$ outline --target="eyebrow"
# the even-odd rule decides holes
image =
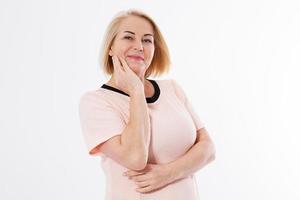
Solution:
[[[123,31],[129,33],[130,33],[134,35],[135,35],[135,33],[131,31]],[[153,38],[153,35],[148,33],[149,34],[144,34],[144,36],[152,36]]]

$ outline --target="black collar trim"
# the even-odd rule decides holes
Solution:
[[[160,89],[158,85],[155,80],[147,79],[148,80],[151,82],[154,87],[154,95],[151,97],[146,97],[147,104],[148,103],[152,103],[156,102],[160,95]],[[114,91],[127,96],[129,97],[130,96],[126,93],[118,89],[108,85],[104,84],[100,87],[102,88]]]

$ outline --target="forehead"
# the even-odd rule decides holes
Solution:
[[[149,34],[153,34],[153,28],[150,22],[147,20],[141,17],[135,16],[130,16],[126,18],[120,23],[119,29],[119,33],[123,33],[125,31],[130,31],[140,35]]]

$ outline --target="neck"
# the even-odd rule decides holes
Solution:
[[[154,95],[155,91],[155,89],[151,82],[144,77],[139,77],[142,83],[143,83],[144,91],[146,97],[152,97]],[[114,76],[111,76],[110,80],[106,83],[109,85],[122,91],[122,89],[116,86]]]
[[[107,84],[112,86],[118,89],[119,89],[115,83],[115,80],[113,75],[112,75],[108,82],[107,83]],[[145,89],[146,91],[146,89],[149,84],[145,77],[140,77],[139,75],[139,78],[141,81]]]

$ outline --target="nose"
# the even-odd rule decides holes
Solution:
[[[141,51],[143,51],[143,45],[141,41],[135,41],[134,46],[134,50]]]

